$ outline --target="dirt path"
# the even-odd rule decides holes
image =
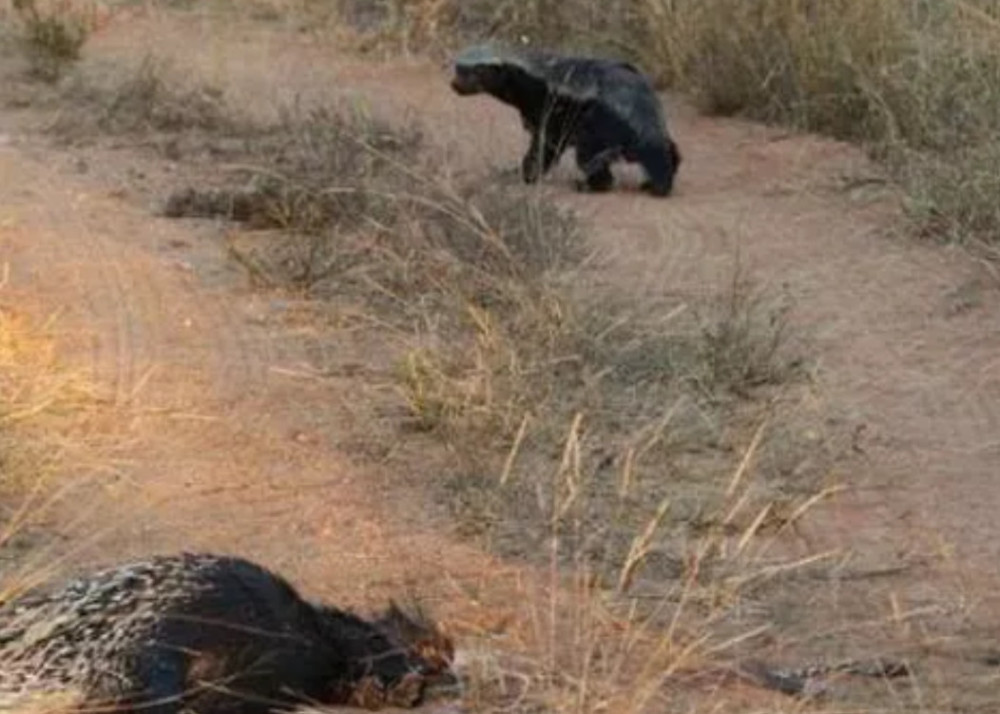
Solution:
[[[6,299],[41,316],[56,315],[62,350],[71,364],[83,363],[118,415],[116,459],[102,469],[97,511],[86,510],[80,523],[69,513],[70,534],[100,534],[99,541],[72,545],[73,565],[181,548],[236,552],[266,562],[336,601],[369,606],[412,585],[423,595],[443,597],[465,580],[501,576],[510,569],[478,552],[429,532],[413,533],[408,526],[421,515],[385,482],[359,467],[337,448],[338,433],[351,431],[351,425],[336,423],[350,412],[350,400],[364,397],[350,378],[319,377],[310,366],[315,350],[326,350],[332,360],[358,361],[363,345],[340,346],[296,315],[296,298],[262,297],[249,290],[214,234],[156,217],[101,182],[77,172],[78,161],[25,138],[0,147],[0,252],[11,269]]]
[[[367,397],[347,367],[364,361],[372,347],[325,335],[294,296],[263,296],[250,289],[209,230],[154,217],[127,187],[134,170],[110,153],[63,153],[31,137],[5,116],[0,128],[0,253],[11,268],[10,291],[41,315],[59,311],[67,355],[87,362],[97,382],[126,417],[115,481],[100,522],[120,524],[112,536],[80,556],[97,558],[184,547],[242,552],[275,566],[320,594],[360,604],[413,580],[447,604],[462,580],[495,583],[512,569],[432,529],[413,530],[423,517],[406,494],[346,454],[338,435],[352,430],[352,404]],[[729,276],[736,253],[758,279],[786,290],[795,300],[794,319],[818,357],[814,398],[859,431],[858,454],[835,479],[847,479],[858,488],[825,513],[819,534],[838,545],[895,557],[904,552],[943,553],[964,566],[963,586],[987,594],[999,576],[995,515],[1000,509],[1000,299],[970,258],[892,235],[899,218],[893,202],[866,184],[847,185],[873,172],[854,148],[810,137],[792,136],[739,122],[701,118],[684,108],[672,109],[672,126],[686,156],[675,198],[656,202],[629,190],[599,197],[564,196],[592,225],[593,241],[610,258],[606,281],[644,293],[718,285]],[[209,26],[174,24],[162,19],[115,28],[93,45],[106,58],[137,57],[153,29],[164,44],[185,35],[190,52],[179,58],[259,111],[301,91],[324,97],[362,97],[376,111],[398,114],[404,108],[436,127],[431,139],[446,147],[457,170],[479,172],[516,162],[525,140],[515,116],[487,100],[461,100],[450,93],[437,66],[364,63],[279,33],[235,32],[224,40]],[[345,367],[343,376],[318,376],[310,366],[317,350]],[[550,181],[566,183],[569,172],[563,168]],[[367,364],[376,377],[385,364]]]

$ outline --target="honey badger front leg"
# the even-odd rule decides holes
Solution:
[[[552,166],[562,153],[564,147],[549,140],[544,136],[542,131],[534,130],[531,134],[531,140],[529,148],[522,161],[522,177],[525,183],[533,185],[539,178],[550,170]]]

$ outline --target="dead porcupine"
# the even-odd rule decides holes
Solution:
[[[522,176],[525,182],[532,183],[549,170],[569,146],[576,147],[576,163],[586,178],[577,184],[580,190],[607,191],[615,182],[610,167],[616,161],[639,163],[647,176],[642,188],[657,197],[671,194],[681,156],[667,129],[661,105],[648,79],[631,63],[597,58],[565,56],[524,48],[508,48],[491,45],[476,45],[457,55],[451,87],[460,95],[486,93],[519,110],[524,127],[531,133],[531,144],[522,162]]]
[[[417,706],[430,686],[453,680],[450,670],[451,644],[432,624],[410,621],[395,605],[372,624],[346,611],[305,601],[285,579],[254,563],[237,557],[185,553],[159,556],[86,575],[53,590],[32,592],[0,605],[0,694],[30,694],[73,689],[81,692],[86,706],[113,706],[117,710],[175,714],[183,709],[201,714],[259,714],[304,703]],[[437,643],[443,657],[433,662],[419,655],[418,649],[430,650],[428,643],[401,642],[393,635],[404,626]]]

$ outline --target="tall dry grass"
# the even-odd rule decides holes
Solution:
[[[0,603],[36,580],[20,567],[44,552],[48,538],[45,527],[54,507],[62,503],[77,483],[64,477],[71,471],[81,473],[86,470],[80,452],[95,435],[86,424],[100,407],[100,400],[88,379],[62,362],[56,352],[55,319],[39,323],[4,302],[0,304]]]
[[[0,305],[0,449],[3,453],[4,468],[0,485],[4,487],[21,487],[32,484],[48,470],[43,466],[58,459],[58,447],[44,436],[51,426],[64,424],[94,399],[90,386],[80,375],[61,364],[56,354],[48,324],[36,325],[28,318]]]
[[[992,0],[765,0],[749,3],[738,0],[637,0],[647,21],[641,28],[639,60],[662,81],[690,93],[706,112],[743,115],[861,142],[888,165],[908,193],[908,204],[923,233],[941,239],[978,244],[994,252],[1000,231],[1000,216],[996,209],[997,172],[989,170],[1000,144],[1000,4]]]
[[[778,592],[803,592],[801,581],[829,573],[843,554],[835,551],[792,554],[784,545],[801,522],[840,490],[836,486],[800,496],[776,528],[770,520],[779,504],[755,499],[759,451],[766,423],[739,453],[738,465],[727,475],[725,493],[711,505],[712,526],[688,536],[665,516],[674,504],[668,496],[629,535],[628,549],[613,561],[610,573],[592,567],[584,542],[566,536],[576,530],[587,530],[581,493],[591,475],[584,469],[578,421],[574,420],[564,441],[563,459],[557,470],[535,484],[549,505],[545,542],[538,549],[549,563],[541,578],[518,580],[515,596],[503,610],[509,619],[500,638],[492,621],[480,630],[471,627],[463,641],[463,668],[466,681],[465,702],[475,712],[546,711],[570,714],[673,712],[827,712],[830,703],[807,696],[768,695],[767,673],[780,673],[777,657],[785,645],[780,620],[791,613],[775,614],[765,604]],[[887,691],[848,699],[836,694],[834,707],[857,712],[904,712],[939,699],[923,690],[917,677],[883,685]],[[864,618],[852,622],[852,629],[871,642],[888,628],[903,633],[927,613],[892,611],[872,602]],[[669,583],[646,577],[666,547],[678,553],[677,574]],[[838,633],[817,620],[809,626],[810,636],[830,648]],[[741,698],[735,684],[757,685],[756,696]],[[617,475],[621,484],[629,484],[631,464],[624,460]],[[895,661],[891,647],[882,646],[877,655]],[[872,649],[861,649],[860,661],[872,656]]]

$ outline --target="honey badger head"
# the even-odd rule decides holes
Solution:
[[[412,670],[422,677],[426,687],[425,695],[450,692],[458,686],[459,682],[452,669],[455,658],[454,644],[450,637],[416,605],[404,609],[395,602],[390,602],[389,607],[373,622],[374,626],[405,649]]]
[[[510,63],[505,57],[507,53],[488,45],[479,45],[468,48],[456,58],[451,86],[456,93],[464,96],[488,92],[497,87],[502,80],[502,74]]]
[[[349,678],[337,684],[330,699],[333,703],[348,704],[370,709],[378,709],[388,706],[403,708],[415,707],[430,699],[457,694],[460,687],[459,680],[452,670],[454,659],[454,647],[450,638],[418,608],[402,608],[394,602],[371,623],[372,629],[359,649],[365,656],[351,657],[358,665]]]

